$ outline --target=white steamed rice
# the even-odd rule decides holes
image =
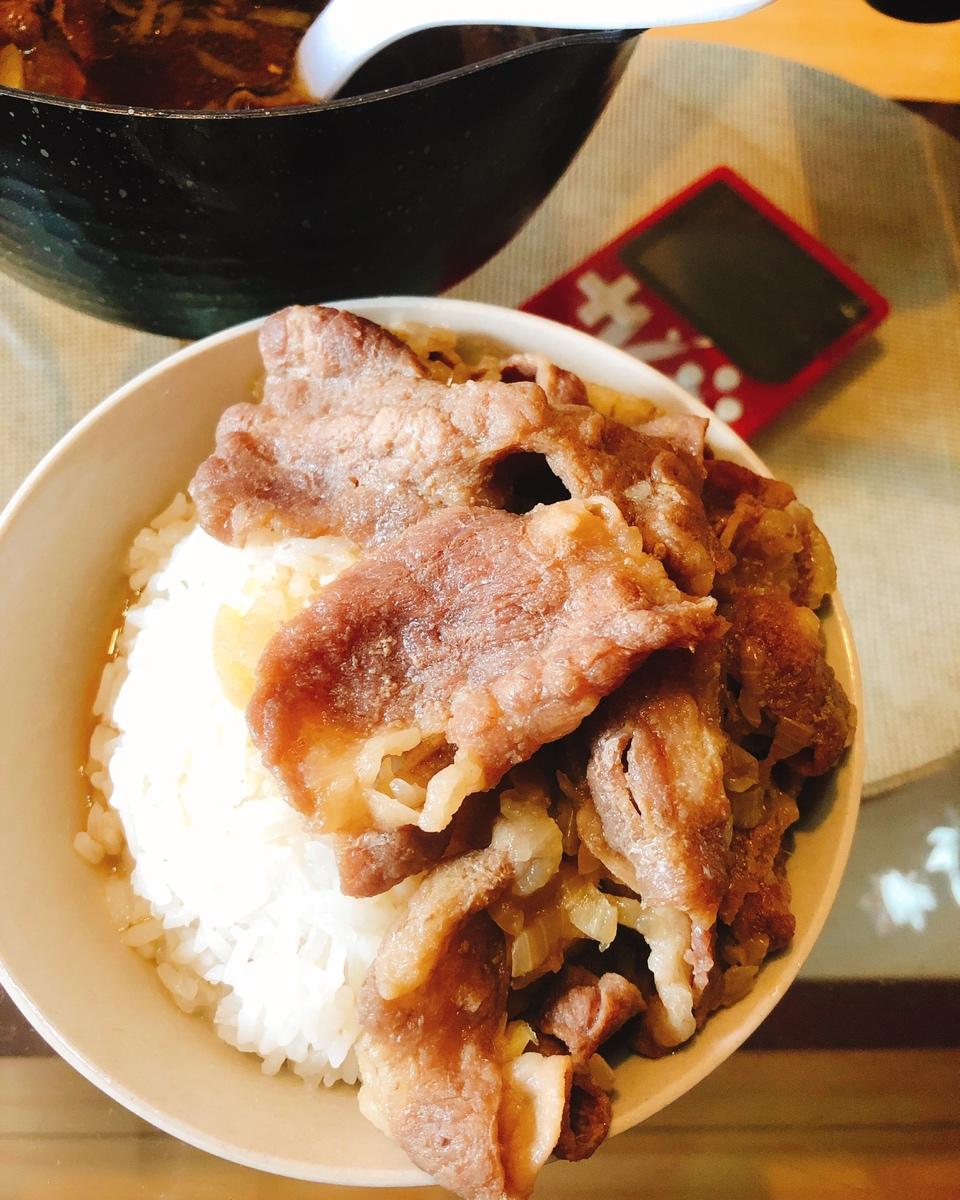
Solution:
[[[240,1049],[261,1055],[264,1071],[276,1072],[285,1062],[308,1081],[356,1081],[356,997],[381,938],[417,884],[410,880],[380,898],[354,900],[340,895],[333,850],[284,799],[249,738],[243,708],[228,698],[214,663],[214,625],[223,604],[244,615],[255,604],[290,616],[356,557],[352,544],[340,538],[296,539],[241,550],[220,544],[197,526],[190,502],[181,496],[136,539],[129,558],[130,585],[137,597],[128,612],[99,686],[87,773],[105,803],[95,803],[75,848],[88,859],[118,863],[107,884],[110,910],[127,944],[156,963],[160,980],[183,1010],[209,1013],[220,1036]]]

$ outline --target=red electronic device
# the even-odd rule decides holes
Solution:
[[[650,363],[696,395],[743,436],[751,435],[818,379],[882,321],[890,309],[886,300],[840,259],[728,167],[719,167],[705,175],[589,258],[528,300],[522,308],[589,332]]]

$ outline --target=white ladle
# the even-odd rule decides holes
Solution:
[[[412,33],[440,26],[489,25],[588,30],[637,29],[720,20],[735,17],[765,6],[770,0],[547,0],[331,0],[305,33],[297,53],[297,70],[301,84],[316,100],[332,97],[364,63],[384,47]]]

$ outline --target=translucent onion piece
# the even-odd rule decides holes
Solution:
[[[533,1028],[525,1020],[516,1020],[508,1023],[504,1034],[502,1050],[502,1056],[505,1061],[517,1058],[526,1050],[529,1045],[537,1043],[537,1036]]]
[[[762,720],[761,710],[757,699],[745,679],[738,700],[739,709],[752,727],[759,727]]]
[[[733,741],[728,741],[724,753],[724,788],[729,793],[741,793],[756,785],[760,778],[760,768],[758,760]]]
[[[599,943],[601,950],[606,950],[616,937],[619,916],[617,906],[594,885],[569,886],[565,884],[562,889],[562,903],[570,922],[579,932]]]
[[[811,743],[815,731],[810,727],[789,717],[782,717],[777,722],[774,736],[767,755],[766,763],[773,763],[789,757],[803,749]]]
[[[136,41],[145,41],[152,36],[159,7],[159,0],[144,0],[132,28],[132,35]]]
[[[199,48],[195,47],[194,54],[201,66],[213,76],[233,82],[241,82],[244,78],[244,71],[230,63],[218,58]]]
[[[305,29],[313,19],[312,14],[295,10],[267,8],[254,8],[247,15],[248,20],[272,25],[280,28]]]
[[[22,89],[24,85],[24,71],[22,54],[16,46],[10,44],[0,49],[0,85],[11,88]]]
[[[524,924],[524,914],[522,909],[514,902],[508,898],[504,898],[491,905],[488,911],[493,920],[503,931],[511,936],[516,936],[522,931]]]
[[[755,828],[763,818],[765,810],[765,797],[763,788],[758,784],[741,793],[734,793],[730,796],[732,816],[734,827],[741,830],[747,830]]]
[[[562,948],[564,941],[564,921],[562,912],[555,906],[537,913],[516,938],[512,946],[511,973],[514,979],[532,974]]]
[[[524,783],[522,786],[504,791],[500,799],[500,816],[494,828],[491,844],[509,855],[516,868],[516,880],[512,889],[514,896],[527,896],[541,890],[558,872],[563,854],[563,840],[560,828],[548,812],[546,796],[537,789]]]
[[[256,668],[265,647],[287,618],[285,606],[277,598],[277,593],[272,591],[256,599],[245,614],[228,605],[222,605],[216,616],[213,629],[212,650],[214,666],[226,698],[237,707],[245,708],[256,688]]]
[[[754,965],[732,966],[724,973],[721,1003],[724,1007],[730,1006],[742,999],[752,990],[758,973],[758,967]]]
[[[602,414],[629,426],[642,425],[656,416],[657,410],[651,401],[594,383],[586,382],[586,388],[588,401],[591,407]]]

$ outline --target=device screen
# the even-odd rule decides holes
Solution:
[[[620,257],[629,270],[663,296],[746,373],[764,383],[785,383],[869,312],[866,302],[786,233],[724,181],[714,181],[621,248]]]

